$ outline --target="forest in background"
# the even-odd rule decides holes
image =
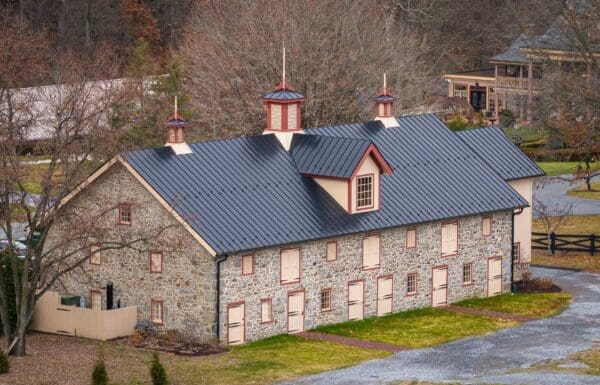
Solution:
[[[191,134],[195,140],[259,133],[263,129],[264,119],[260,96],[277,84],[281,70],[281,45],[288,45],[288,71],[291,83],[307,97],[303,119],[305,127],[369,119],[371,115],[371,98],[381,85],[382,72],[387,72],[391,90],[398,98],[398,108],[405,109],[432,103],[446,94],[441,73],[487,66],[486,59],[503,50],[522,32],[541,33],[564,8],[563,0],[481,0],[473,3],[445,0],[293,1],[100,0],[4,0],[1,5],[2,33],[19,19],[30,33],[46,40],[52,57],[69,56],[73,60],[92,61],[102,55],[112,70],[84,75],[91,80],[110,75],[116,77],[147,76],[177,72],[175,82],[183,82],[170,88],[170,94],[180,93],[187,116],[192,121]],[[157,122],[169,115],[172,95],[167,95],[146,111],[150,116],[135,119],[146,121],[137,136],[159,137]],[[21,79],[13,87],[55,83],[51,68],[62,60],[40,60],[49,67]],[[143,140],[139,145],[150,145],[153,141]]]

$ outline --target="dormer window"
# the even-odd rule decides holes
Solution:
[[[373,174],[369,175],[363,175],[357,177],[357,195],[356,193],[357,201],[357,210],[373,208],[374,203],[374,199],[373,195],[374,189],[374,175]]]

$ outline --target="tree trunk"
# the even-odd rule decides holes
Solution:
[[[26,355],[26,336],[25,329],[21,330],[18,330],[16,335],[17,341],[12,351],[12,355],[19,357],[22,357]]]

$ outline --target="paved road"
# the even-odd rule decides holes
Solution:
[[[566,181],[560,179],[548,177],[541,180],[548,180],[544,184],[538,183],[534,189],[534,206],[536,198],[549,208],[563,207],[567,204],[572,204],[572,215],[579,215],[600,214],[600,200],[585,199],[572,196],[566,195],[567,191],[585,183],[583,180],[572,184]],[[591,181],[600,181],[600,175],[596,175]],[[574,177],[570,174],[560,176],[566,179]]]
[[[557,317],[536,321],[485,336],[469,338],[431,348],[403,351],[387,359],[369,361],[354,367],[325,373],[292,381],[287,384],[301,385],[316,384],[320,385],[385,384],[393,381],[412,380],[474,384],[596,385],[600,384],[600,376],[579,375],[572,373],[530,371],[528,367],[545,361],[563,359],[573,353],[591,348],[595,342],[600,342],[600,275],[596,274],[549,269],[533,268],[534,276],[551,276],[555,282],[573,294],[574,300],[567,310]]]

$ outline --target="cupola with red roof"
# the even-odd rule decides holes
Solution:
[[[305,100],[304,96],[287,83],[285,71],[285,47],[283,50],[283,66],[281,83],[272,91],[264,95],[262,99],[265,104],[267,113],[267,125],[264,134],[275,134],[287,151],[293,133],[303,133],[301,121],[301,103]]]

